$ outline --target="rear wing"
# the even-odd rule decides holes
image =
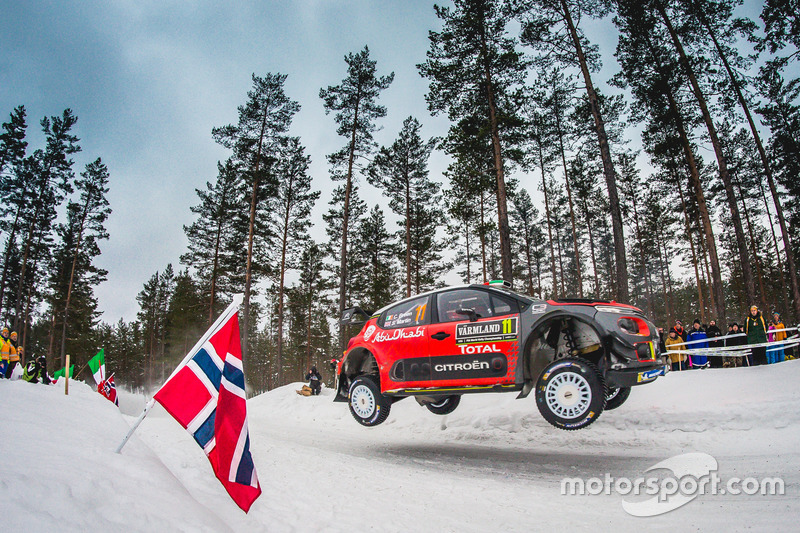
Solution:
[[[344,310],[341,318],[340,323],[348,325],[362,324],[369,320],[372,314],[358,307],[353,307]]]

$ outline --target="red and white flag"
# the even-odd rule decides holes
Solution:
[[[239,507],[246,512],[261,492],[251,454],[246,409],[246,400],[237,306],[232,305],[233,312],[230,317],[217,322],[204,336],[205,340],[192,350],[154,397],[194,438],[207,455],[216,476]]]
[[[114,378],[114,374],[113,374],[98,384],[98,392],[100,393],[116,405],[119,406],[119,402]]]

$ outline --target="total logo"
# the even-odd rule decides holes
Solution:
[[[490,344],[482,345],[460,345],[461,354],[469,354],[467,355],[476,354],[491,353],[502,352],[494,343]]]
[[[368,341],[376,329],[376,325],[370,325],[366,330],[363,336],[364,342]]]

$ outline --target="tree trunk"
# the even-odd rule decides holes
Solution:
[[[679,179],[675,177],[675,183],[679,192],[682,210],[685,226],[686,237],[690,245],[691,255],[697,285],[698,297],[698,302],[703,320],[705,320],[705,301],[703,293],[702,284],[698,266],[698,261],[696,252],[692,237],[691,226],[686,203],[683,193],[682,186]]]
[[[778,265],[778,269],[780,277],[780,282],[785,283],[785,273],[781,258],[773,221],[769,207],[769,203],[762,184],[759,180],[759,186],[762,194],[762,198],[765,206],[765,210],[767,214],[774,247],[776,260]],[[790,308],[788,303],[786,291],[780,289],[780,293],[784,312],[788,312]]]
[[[727,166],[727,161],[717,134],[716,128],[712,121],[704,95],[680,40],[660,0],[656,0],[656,6],[668,30],[681,62],[689,79],[692,89],[701,111],[714,149],[719,169],[720,178],[724,185],[734,228],[743,277],[748,297],[751,302],[755,301],[756,295],[755,285],[740,214],[738,208],[738,204]]]
[[[84,231],[90,203],[92,195],[88,195],[85,203],[81,221],[80,228],[73,256],[67,293],[64,309],[64,318],[62,326],[62,333],[60,355],[61,359],[65,356],[66,346],[66,336],[68,320],[68,315],[77,260],[79,255],[82,241],[82,236]]]
[[[410,221],[411,217],[410,196],[410,185],[408,177],[406,180],[406,191],[405,195],[406,209],[405,232],[406,250],[406,297],[411,297],[411,225]]]
[[[558,284],[556,269],[555,256],[550,218],[549,202],[547,188],[545,172],[545,165],[543,155],[543,148],[540,144],[539,149],[539,156],[542,175],[542,184],[545,202],[545,216],[547,224],[549,248],[550,250],[550,258],[553,287],[553,298],[556,299],[559,297]]]
[[[488,62],[488,56],[484,24],[481,24],[481,45],[484,62],[484,78],[486,83],[487,99],[489,114],[489,123],[491,135],[497,186],[498,229],[500,237],[500,244],[501,266],[503,279],[509,282],[513,282],[513,275],[511,255],[510,229],[508,219],[506,189],[504,174],[504,170],[496,112],[496,105],[492,88],[493,82]]]
[[[628,274],[622,217],[619,202],[615,173],[603,119],[600,112],[598,98],[592,82],[591,75],[578,33],[571,16],[566,0],[560,0],[563,12],[576,52],[585,83],[590,106],[594,120],[598,138],[599,146],[609,197],[609,203],[615,252],[616,270],[616,299],[626,303],[629,299]]]
[[[585,198],[582,201],[584,213],[586,218],[588,235],[589,237],[590,253],[592,264],[594,283],[594,298],[600,298],[600,289],[597,265],[592,226],[592,220],[589,211],[588,204]]]
[[[486,237],[485,220],[484,216],[485,210],[483,191],[480,194],[480,210],[481,228],[480,235],[481,247],[482,267],[483,283],[488,282],[487,275],[486,246],[485,237]]]
[[[283,326],[285,278],[286,268],[286,259],[289,235],[289,225],[292,202],[294,175],[291,175],[288,184],[286,201],[284,207],[285,211],[284,216],[284,223],[281,247],[281,263],[280,268],[277,317],[277,348],[276,352],[277,374],[277,382],[280,387],[283,383]]]
[[[765,172],[781,230],[793,298],[795,319],[800,319],[800,283],[798,279],[792,247],[789,238],[789,234],[784,214],[769,161],[760,136],[739,82],[734,73],[714,33],[705,17],[701,15],[699,19],[708,32],[722,61],[746,118],[757,148]],[[783,277],[783,271],[781,267],[781,274]]]
[[[253,173],[253,186],[250,209],[246,264],[245,285],[243,304],[243,318],[242,322],[243,328],[241,344],[242,354],[243,360],[247,358],[249,340],[250,302],[252,275],[252,260],[256,210],[258,198],[259,176],[262,149],[266,126],[267,114],[266,108],[263,115],[256,156]]]
[[[345,202],[343,209],[341,254],[340,261],[339,314],[340,319],[346,306],[346,290],[348,270],[347,267],[347,247],[350,211],[350,202],[352,191],[352,181],[359,110],[360,110],[361,88],[359,87],[357,93],[348,157],[348,167],[346,179]],[[346,343],[345,335],[346,327],[340,323],[339,338],[339,344],[340,352],[344,351]]]
[[[760,258],[755,246],[756,242],[746,200],[741,189],[741,184],[737,181],[736,186],[740,200],[741,198],[743,212],[745,217],[745,221],[749,237],[750,238],[751,250],[756,267],[756,273],[758,281],[760,294],[761,309],[768,309],[766,298],[766,294],[763,276],[763,271]]]
[[[664,92],[668,99],[671,111],[675,120],[685,158],[690,171],[690,179],[695,195],[705,235],[706,247],[708,251],[710,262],[712,281],[713,298],[715,303],[715,313],[719,320],[726,320],[726,310],[721,272],[712,225],[700,179],[699,171],[683,121],[671,90],[667,87]]]
[[[582,279],[582,273],[575,217],[567,164],[565,154],[565,149],[563,139],[563,134],[561,126],[560,113],[556,112],[556,121],[557,131],[559,138],[559,143],[565,182],[568,199],[573,244],[573,248],[575,256],[577,281],[578,281],[578,290],[580,299],[584,297]]]

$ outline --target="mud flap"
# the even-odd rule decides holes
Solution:
[[[534,388],[535,386],[534,382],[529,380],[525,382],[522,389],[516,399],[521,399],[527,397]]]

